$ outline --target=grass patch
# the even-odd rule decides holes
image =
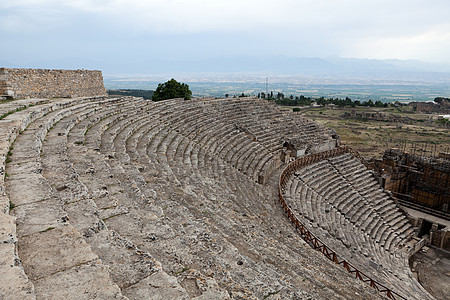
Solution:
[[[104,218],[102,218],[102,221],[105,221],[110,219],[124,214],[125,213],[117,213],[119,214],[114,214]]]
[[[9,201],[9,211],[11,211],[15,208],[15,204],[13,202]]]
[[[0,116],[0,120],[1,120],[12,114],[23,110],[27,108],[27,106],[22,106],[15,109],[16,110],[9,111]]]
[[[19,99],[8,99],[4,100],[0,100],[0,104],[4,104],[18,100]]]
[[[183,268],[183,269],[179,271],[175,272],[174,271],[174,275],[177,275],[187,271],[190,270],[190,267],[186,266],[184,267]]]
[[[4,162],[8,163],[12,162],[11,158],[9,157],[13,155],[12,154],[13,146],[10,146],[8,152],[7,151],[6,161]]]
[[[280,290],[272,292],[269,292],[268,294],[263,297],[263,299],[265,299],[271,296],[278,294],[281,290],[280,288]]]
[[[55,227],[49,227],[44,230],[40,231],[40,233],[44,233],[49,231],[55,229]]]

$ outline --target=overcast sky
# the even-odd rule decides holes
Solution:
[[[450,62],[450,0],[225,0],[41,0],[0,0],[0,63],[19,64],[59,64],[62,68],[71,63],[83,62],[89,67],[100,68],[105,64],[137,63],[159,59],[163,61],[180,60],[196,60],[227,56],[268,56],[277,55],[297,57],[324,57],[336,55],[340,57],[414,59],[433,62]]]

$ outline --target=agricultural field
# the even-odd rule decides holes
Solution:
[[[450,129],[437,120],[438,116],[434,114],[414,113],[409,106],[397,107],[378,108],[362,107],[351,108],[349,107],[341,108],[333,106],[326,107],[317,107],[301,108],[299,113],[310,119],[336,130],[341,137],[342,143],[347,145],[358,151],[362,155],[368,158],[372,157],[379,158],[383,155],[384,151],[389,148],[406,148],[407,151],[422,155],[436,155],[440,152],[448,152],[450,149]],[[365,118],[358,119],[350,117],[353,109],[353,114],[370,113],[381,113],[387,117],[383,120],[376,120]],[[387,120],[393,116],[397,116],[401,121],[397,121]]]

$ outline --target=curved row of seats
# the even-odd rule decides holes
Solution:
[[[248,197],[261,198],[257,192],[252,193],[248,183],[244,182],[242,175],[230,168],[226,160],[221,160],[222,156],[230,162],[234,160],[229,153],[234,147],[227,144],[228,138],[217,140],[226,136],[226,132],[219,135],[208,132],[209,128],[223,129],[224,125],[217,125],[200,116],[190,117],[192,110],[185,117],[179,118],[155,108],[156,111],[151,111],[148,120],[138,119],[131,117],[122,119],[107,128],[102,135],[102,148],[113,155],[116,159],[110,161],[108,165],[116,167],[116,160],[120,160],[123,165],[131,164],[137,166],[143,176],[147,179],[146,182],[136,182],[137,174],[128,185],[131,194],[131,187],[135,186],[135,193],[140,190],[148,200],[153,195],[147,191],[149,190],[167,194],[173,187],[164,186],[164,190],[157,185],[162,181],[158,178],[164,175],[164,180],[184,188],[189,185],[195,186],[200,190],[208,197],[214,197],[224,199],[231,194]],[[166,254],[162,244],[160,252],[163,265],[168,266],[173,265],[170,253]],[[212,202],[208,204],[207,199],[202,199],[205,209],[218,210]],[[217,219],[224,215],[221,224],[232,223],[223,213],[219,213],[213,217]],[[185,203],[194,212],[198,210],[197,199],[189,205]],[[220,185],[211,188],[211,179],[222,180]],[[209,145],[219,150],[218,155],[207,151]],[[172,236],[171,244],[177,244],[176,240],[182,238],[178,236]],[[242,210],[247,210],[245,201],[239,201]],[[152,241],[152,245],[155,249],[159,240]],[[228,226],[221,231],[227,231],[234,227]],[[176,121],[188,119],[185,123]],[[155,175],[155,170],[158,175],[151,177],[147,174]],[[184,111],[178,105],[177,110]],[[210,180],[206,186],[204,180]],[[175,227],[177,223],[172,223],[171,227]],[[231,131],[235,128],[228,126]],[[193,195],[197,198],[201,195]],[[88,134],[88,139],[92,130]],[[168,154],[173,152],[173,156]],[[112,218],[110,224],[114,222]]]
[[[17,219],[18,255],[14,256],[16,240],[10,242],[11,260],[20,257],[24,270],[14,274],[16,291],[0,284],[0,295],[18,295],[18,289],[30,298],[61,297],[144,299],[151,295],[166,299],[211,298],[263,298],[276,293],[282,298],[303,298],[315,296],[340,299],[349,298],[356,292],[366,299],[376,298],[373,291],[368,290],[308,248],[287,224],[275,202],[276,184],[264,186],[256,183],[261,172],[276,170],[281,141],[295,134],[291,132],[281,137],[284,114],[268,104],[255,99],[196,101],[170,100],[156,103],[134,98],[96,99],[65,99],[30,107],[13,113],[3,120],[2,125],[15,119],[21,122],[14,134],[4,138],[14,143],[7,169],[6,191],[15,206],[10,213]],[[274,113],[280,122],[267,125],[264,133],[251,125],[252,121],[272,118]],[[10,270],[21,271],[20,265],[15,264]],[[6,156],[9,147],[2,147]]]
[[[2,294],[5,298],[16,297],[23,299],[32,298],[39,294],[51,295],[56,286],[63,287],[68,273],[72,277],[76,277],[74,270],[64,273],[67,267],[78,264],[77,274],[82,275],[74,288],[78,290],[83,287],[84,280],[88,280],[92,285],[103,286],[104,295],[113,298],[120,296],[120,291],[116,285],[109,281],[109,275],[104,266],[97,260],[97,256],[90,250],[76,229],[67,222],[67,214],[64,210],[60,201],[55,196],[49,184],[42,175],[41,154],[40,149],[48,131],[58,122],[76,110],[91,107],[92,103],[103,99],[97,98],[86,98],[82,99],[67,99],[50,103],[44,102],[38,106],[28,105],[26,109],[16,112],[5,118],[1,125],[3,130],[9,135],[5,141],[10,145],[6,160],[8,164],[6,180],[6,189],[9,205],[9,209],[13,209],[15,217],[11,223],[9,235],[13,236],[12,242],[1,244],[13,248],[7,252],[14,254],[14,263],[8,263],[2,264],[2,282],[7,282],[7,286],[2,285],[1,290]],[[56,238],[56,247],[45,246],[55,242]],[[19,254],[15,245],[17,239],[19,244]],[[72,248],[71,244],[77,244],[76,250]],[[23,272],[21,260],[26,271]],[[11,259],[7,254],[4,258]],[[46,253],[40,250],[46,248]],[[56,279],[55,272],[59,275]],[[65,251],[60,249],[72,249]]]
[[[240,171],[256,181],[259,181],[261,174],[269,173],[279,166],[278,159],[279,153],[276,152],[281,148],[282,142],[278,140],[278,148],[272,148],[270,152],[265,146],[254,139],[241,127],[235,125],[239,122],[242,122],[242,111],[245,106],[241,103],[233,105],[227,104],[219,110],[221,113],[216,115],[204,114],[205,106],[209,109],[220,102],[207,103],[185,102],[179,102],[176,106],[165,104],[165,113],[150,121],[155,125],[158,121],[162,126],[166,127],[166,132],[170,133],[175,130],[180,132],[187,131],[188,138],[212,148],[201,148],[207,155],[214,155],[217,150],[224,160],[232,165]],[[149,149],[152,151],[158,150],[154,147],[160,146],[160,141],[153,142],[150,145]],[[277,136],[276,131],[271,128],[268,132],[273,132],[272,136]],[[247,102],[254,104],[255,100],[247,100]],[[229,111],[239,111],[233,115]],[[250,111],[251,106],[245,108]],[[252,118],[247,118],[255,122]],[[161,127],[155,127],[156,130]],[[210,119],[214,116],[214,120]],[[215,138],[223,138],[218,140]]]
[[[169,137],[173,137],[176,130],[167,130],[167,128],[158,124],[155,120],[147,121],[148,126],[145,126],[145,121],[139,118],[138,120],[131,117],[125,117],[119,121],[110,123],[106,130],[101,134],[102,138],[102,148],[116,158],[114,161],[109,162],[109,166],[116,166],[115,160],[119,160],[125,165],[131,162],[124,151],[124,146],[128,145],[127,138],[134,136],[139,136],[145,141],[141,144],[137,139],[133,144],[138,144],[142,145],[137,149],[148,149],[144,152],[140,152],[144,155],[144,162],[146,157],[157,168],[161,175],[167,176],[171,170],[168,165],[168,163],[165,159],[165,153],[166,145],[170,142],[164,143]],[[187,142],[191,147],[185,147],[189,150],[184,151],[183,163],[188,163],[191,167],[189,168],[199,175],[195,176],[200,179],[202,175],[201,173],[203,169],[198,165],[203,161],[199,156],[200,151],[196,143],[189,138]],[[146,194],[146,187],[147,183],[135,182],[135,184],[129,184],[128,189],[135,185],[135,188]],[[169,254],[167,257],[162,259],[167,267],[171,264]],[[219,190],[219,186],[217,190],[211,189],[209,193],[218,195]],[[87,139],[90,134],[96,132],[92,126],[87,135]],[[135,163],[142,165],[143,156]],[[129,149],[129,154],[136,154],[135,150]],[[249,194],[248,184],[247,182],[245,192]],[[232,223],[224,217],[222,222]],[[166,186],[163,191],[167,193],[168,187]],[[152,195],[146,195],[147,200]],[[178,244],[174,240],[171,244]],[[171,122],[172,127],[176,122]],[[243,178],[238,178],[241,183]],[[183,168],[189,167],[184,164]],[[163,119],[162,124],[167,121]],[[112,173],[118,172],[115,169]],[[145,166],[146,170],[150,166]],[[155,247],[155,242],[151,244]],[[129,170],[125,173],[130,174]],[[161,171],[167,170],[166,173]],[[162,192],[160,189],[156,191]],[[174,144],[173,147],[178,147]],[[239,173],[234,172],[235,175]],[[195,136],[194,140],[198,137]],[[162,115],[167,116],[167,114]]]
[[[163,118],[149,120],[147,126],[139,120],[134,124],[125,119],[107,130],[113,134],[105,134],[109,141],[104,142],[109,145],[114,145],[115,153],[124,153],[124,144],[128,155],[117,156],[125,164],[130,162],[128,157],[135,157],[130,161],[141,166],[147,160],[151,162],[151,166],[157,167],[159,176],[166,178],[176,178],[169,180],[173,183],[179,182],[182,186],[186,178],[183,171],[179,175],[179,170],[192,170],[189,179],[192,185],[201,186],[201,190],[205,189],[197,179],[204,180],[214,176],[214,173],[220,172],[221,178],[226,181],[221,186],[210,190],[211,195],[217,194],[228,186],[230,193],[244,197],[260,197],[259,195],[250,193],[247,182],[245,185],[235,184],[243,181],[237,176],[240,172],[230,172],[230,169],[223,165],[224,170],[222,173],[220,167],[214,170],[214,166],[220,166],[221,161],[234,166],[232,150],[239,147],[234,144],[241,145],[246,141],[245,134],[232,134],[235,127],[229,126],[230,132],[228,136],[224,126],[220,126],[200,117],[192,118],[188,125],[177,122],[177,119],[184,120],[185,117],[167,120],[168,114],[162,114]],[[212,143],[218,144],[218,154],[207,159],[205,154],[210,153],[206,145]],[[225,132],[218,137],[214,132],[207,134],[211,127],[220,129]],[[167,152],[171,147],[180,153],[171,157]],[[212,173],[204,166],[210,166],[212,161]],[[137,185],[140,189],[145,190],[145,185]],[[231,222],[225,218],[220,223]],[[246,209],[245,200],[241,208]],[[164,265],[169,265],[170,261],[164,261]],[[215,142],[216,137],[224,139]],[[194,120],[199,120],[199,125],[195,124]],[[130,145],[138,145],[134,150]],[[219,218],[221,214],[216,214],[215,219]],[[131,141],[129,143],[126,137],[130,137]],[[141,172],[146,175],[145,170]]]
[[[289,171],[290,176],[282,181],[281,189],[284,200],[298,218],[316,236],[340,255],[375,280],[393,288],[402,286],[401,294],[406,295],[408,299],[420,295],[426,299],[431,297],[419,284],[413,277],[409,269],[408,259],[415,242],[414,238],[415,230],[408,220],[405,214],[392,199],[379,185],[372,173],[356,158],[350,153],[338,153],[333,156],[320,159]]]

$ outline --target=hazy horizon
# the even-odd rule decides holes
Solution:
[[[68,68],[101,69],[106,74],[151,74],[169,72],[250,72],[254,71],[279,72],[268,67],[260,68],[267,60],[273,65],[280,63],[289,67],[293,60],[300,63],[316,58],[319,67],[326,67],[323,61],[329,61],[336,57],[367,59],[365,63],[389,59],[417,63],[417,61],[431,62],[438,70],[450,72],[450,22],[447,17],[450,6],[450,2],[443,0],[392,1],[388,0],[359,1],[353,0],[339,1],[281,0],[276,2],[265,0],[232,0],[224,2],[200,0],[181,1],[159,0],[148,1],[138,0],[1,0],[0,5],[0,36],[4,47],[0,47],[0,65],[16,67]],[[238,71],[234,65],[243,65]]]

